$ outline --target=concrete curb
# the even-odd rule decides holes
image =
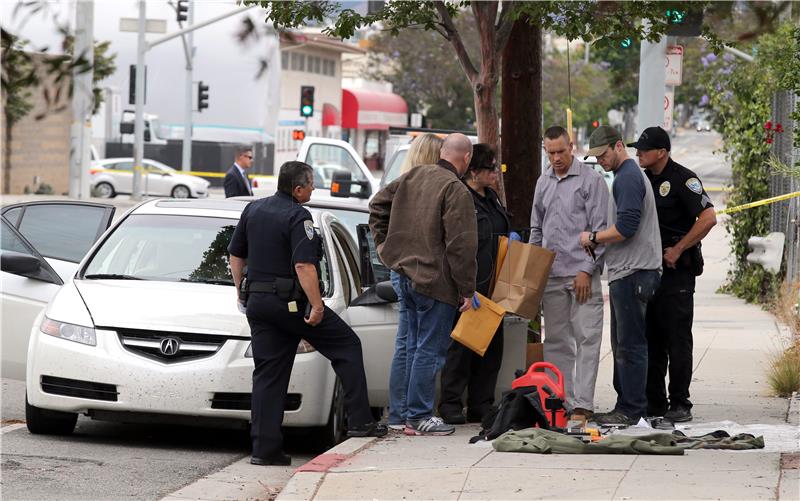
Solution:
[[[367,437],[363,438],[351,438],[313,459],[297,469],[278,495],[275,501],[283,501],[310,500],[314,497],[329,469],[334,467],[369,447],[379,439],[375,437]]]

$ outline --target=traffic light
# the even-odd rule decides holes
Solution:
[[[632,38],[628,37],[620,41],[620,46],[623,48],[627,48],[631,47],[632,43]]]
[[[295,140],[300,141],[304,140],[305,136],[305,131],[303,130],[292,130],[292,139]]]
[[[300,111],[300,115],[305,118],[313,116],[314,108],[314,91],[316,89],[312,86],[301,86],[301,94]]]
[[[666,10],[666,16],[669,27],[667,31],[667,35],[674,36],[685,36],[692,37],[701,35],[703,18],[703,10],[695,8],[691,10],[675,9],[670,9]]]
[[[188,18],[189,0],[177,0],[176,15],[177,13],[177,20],[179,23],[187,20]]]
[[[197,101],[198,113],[205,109],[209,107],[208,101],[209,99],[209,86],[203,84],[203,81],[199,81],[198,86],[198,92]]]
[[[600,124],[599,120],[595,119],[592,123],[593,128],[598,128]]]

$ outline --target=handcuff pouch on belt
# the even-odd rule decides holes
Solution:
[[[305,300],[306,297],[301,285],[296,278],[276,278],[274,283],[276,288],[275,292],[281,300],[287,301],[298,301]]]

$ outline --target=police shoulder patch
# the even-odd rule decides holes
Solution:
[[[309,240],[313,240],[314,236],[314,232],[313,223],[311,220],[305,220],[304,223],[304,227],[306,235]]]
[[[687,180],[685,184],[689,189],[697,194],[702,194],[702,185],[698,178],[692,177]]]
[[[659,193],[662,197],[666,197],[669,193],[671,188],[671,183],[668,181],[664,181],[659,187]]]

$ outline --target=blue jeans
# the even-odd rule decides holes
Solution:
[[[405,423],[408,409],[407,404],[407,393],[409,381],[408,360],[408,320],[407,309],[400,283],[401,274],[391,271],[391,280],[393,288],[398,297],[399,305],[398,327],[395,342],[395,348],[391,366],[389,381],[389,409],[388,424],[393,425],[400,425]]]
[[[407,400],[407,420],[424,419],[433,416],[437,372],[443,367],[457,308],[415,291],[410,280],[405,275],[400,275],[400,287],[407,310],[408,325],[407,360],[408,379]]]
[[[646,387],[648,358],[648,347],[646,335],[646,310],[648,301],[653,297],[660,283],[660,273],[656,270],[640,270],[630,275],[613,281],[609,285],[611,320],[611,343],[614,363],[613,382],[617,395],[615,410],[635,419],[646,415],[647,409]]]

